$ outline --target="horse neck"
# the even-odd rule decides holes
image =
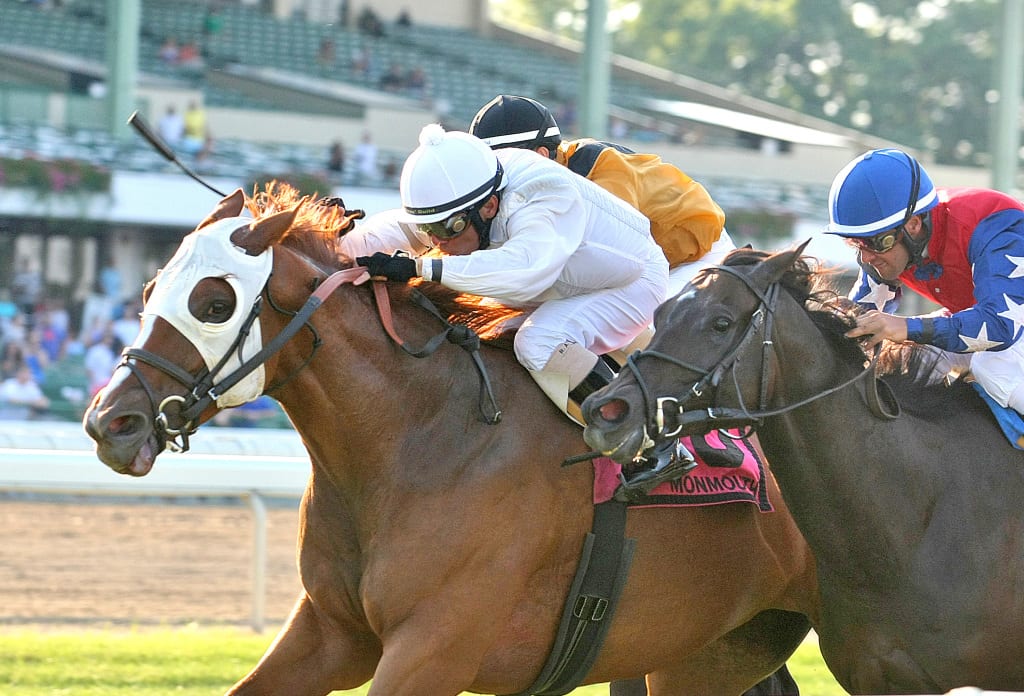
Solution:
[[[314,359],[300,370],[312,347],[309,332],[303,331],[290,341],[267,380],[272,383],[294,375],[276,394],[311,453],[314,466],[340,489],[357,490],[390,477],[401,478],[405,469],[416,471],[416,486],[446,486],[468,461],[463,449],[479,450],[473,440],[514,426],[514,422],[491,427],[479,421],[479,378],[468,353],[447,342],[422,360],[407,354],[386,335],[367,287],[341,287],[313,316],[311,321],[323,342]],[[435,318],[397,296],[392,301],[394,323],[402,338],[417,348],[442,328]],[[525,386],[526,376],[509,352],[483,348],[481,354],[491,380],[501,387],[500,398],[509,404]],[[277,316],[274,327],[266,326],[263,333],[269,338],[288,318]],[[417,458],[430,466],[417,466]]]
[[[794,516],[815,552],[843,564],[848,557],[877,558],[884,563],[895,557],[889,550],[906,546],[907,536],[925,528],[919,502],[926,500],[934,484],[928,472],[908,466],[901,484],[895,486],[891,476],[901,447],[905,447],[891,421],[883,421],[870,412],[864,394],[864,380],[859,380],[833,393],[787,413],[768,418],[757,431]],[[800,306],[788,300],[774,336],[778,371],[773,381],[779,391],[772,405],[777,409],[822,393],[851,379],[862,370],[839,356]]]

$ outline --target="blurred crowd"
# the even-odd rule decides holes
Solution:
[[[120,275],[110,266],[101,271],[97,290],[80,303],[72,305],[62,298],[47,293],[41,274],[28,259],[22,259],[9,287],[0,287],[0,420],[40,420],[79,421],[92,398],[107,382],[119,362],[122,349],[134,341],[140,328],[141,302],[121,300]],[[239,427],[280,426],[285,423],[277,403],[265,397],[245,407],[224,412],[215,419],[215,424]]]

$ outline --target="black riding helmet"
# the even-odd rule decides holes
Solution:
[[[482,107],[473,118],[469,131],[473,135],[481,139],[493,149],[513,147],[533,150],[541,146],[547,147],[552,157],[561,141],[560,130],[551,112],[541,103],[526,97],[510,95],[499,95]]]

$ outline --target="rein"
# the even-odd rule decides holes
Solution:
[[[743,335],[724,357],[708,370],[658,351],[640,351],[628,357],[626,364],[636,380],[643,398],[646,422],[644,448],[653,445],[657,441],[679,436],[685,429],[713,422],[715,429],[745,427],[752,430],[766,418],[785,414],[845,389],[876,371],[880,346],[876,346],[873,356],[864,369],[845,381],[806,398],[776,409],[767,409],[769,371],[767,367],[774,345],[772,339],[774,314],[781,287],[779,282],[773,283],[763,292],[746,277],[729,266],[717,266],[706,270],[728,274],[740,280],[761,301]],[[686,370],[702,375],[682,397],[653,397],[638,368],[638,361],[644,358],[660,359]],[[757,409],[752,412],[744,403],[736,372],[739,356],[759,333],[762,337],[762,353],[758,402]],[[692,399],[700,397],[710,388],[715,398],[722,379],[727,373],[731,373],[733,385],[739,400],[739,409],[711,407],[687,411],[684,406]],[[888,406],[876,392],[879,379],[875,378],[866,390],[866,400],[873,414],[882,419],[893,419],[899,416],[900,408],[891,392],[887,392]]]
[[[479,353],[480,338],[473,330],[464,325],[450,323],[424,294],[415,288],[411,289],[410,300],[436,318],[445,327],[441,332],[430,339],[420,349],[413,349],[398,334],[394,326],[387,286],[384,281],[375,279],[373,283],[374,294],[381,322],[387,333],[398,346],[409,355],[418,358],[427,357],[437,350],[446,340],[464,349],[471,357],[480,377],[480,388],[478,398],[478,409],[484,422],[491,425],[499,423],[502,417],[502,411],[498,408],[489,377]]]

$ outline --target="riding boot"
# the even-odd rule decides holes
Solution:
[[[578,425],[585,425],[579,405],[589,395],[608,384],[616,375],[608,363],[592,352],[574,343],[564,343],[557,348],[541,371],[530,371],[531,375],[549,398]]]
[[[585,376],[583,380],[570,390],[568,396],[576,411],[580,412],[583,401],[589,396],[609,384],[616,375],[612,368],[607,361],[599,358],[589,373]]]

